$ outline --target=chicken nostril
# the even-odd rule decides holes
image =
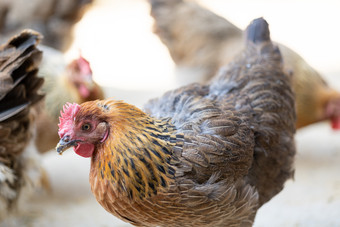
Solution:
[[[65,142],[69,142],[70,138],[70,136],[66,136],[64,137],[63,138],[64,143]]]

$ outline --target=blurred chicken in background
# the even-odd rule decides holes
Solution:
[[[95,0],[30,0],[29,3],[25,0],[0,0],[0,34],[2,34],[2,39],[6,39],[9,37],[25,28],[31,28],[41,33],[44,37],[42,44],[49,46],[64,52],[68,49],[73,41],[73,30],[74,26],[83,16],[91,4]]]
[[[44,174],[42,169],[40,160],[33,142],[35,134],[35,121],[37,118],[37,113],[32,106],[44,97],[38,92],[43,83],[43,79],[36,76],[41,59],[42,52],[36,47],[41,38],[40,34],[27,30],[14,37],[6,44],[0,47],[0,147],[0,219],[4,218],[7,213],[6,210],[13,210],[16,206],[18,200],[25,192],[29,193],[33,187],[34,191],[41,185]]]
[[[57,133],[60,110],[65,102],[74,102],[81,103],[92,100],[100,99],[104,99],[104,94],[101,88],[93,79],[92,71],[89,62],[84,58],[80,54],[78,58],[73,60],[69,63],[67,63],[62,53],[54,49],[43,46],[44,55],[40,69],[39,76],[43,77],[45,80],[42,90],[46,95],[44,102],[40,103],[38,107],[40,114],[37,120],[37,132],[36,145],[40,153],[46,152],[54,148],[59,141],[59,137]]]
[[[241,50],[243,43],[242,35],[243,31],[225,19],[204,8],[192,1],[176,0],[171,1],[163,0],[149,0],[151,7],[151,16],[155,19],[154,28],[154,32],[159,36],[161,40],[167,47],[172,58],[179,68],[184,69],[184,72],[189,73],[193,71],[197,74],[201,74],[204,82],[208,81],[216,72],[220,66],[224,65],[231,61],[235,54]],[[292,76],[293,88],[296,95],[297,121],[296,128],[301,128],[308,125],[325,120],[330,120],[332,124],[333,129],[340,129],[340,93],[329,86],[318,72],[314,69],[301,57],[295,52],[282,44],[278,44],[284,59],[284,68],[286,72]]]
[[[67,50],[73,41],[73,29],[75,25],[83,16],[93,1],[94,0],[78,0],[74,1],[60,0],[34,0],[27,4],[22,0],[16,0],[12,1],[0,0],[0,19],[1,17],[0,32],[2,37],[6,37],[24,28],[29,28],[37,30],[44,36],[41,47],[44,53],[38,76],[43,77],[45,80],[42,90],[46,95],[45,101],[36,106],[39,116],[37,120],[37,130],[36,145],[40,153],[45,152],[54,148],[58,141],[57,128],[59,111],[65,102],[77,102],[81,103],[86,101],[105,98],[102,89],[94,82],[90,65],[88,61],[80,55],[77,59],[67,62],[63,52]]]

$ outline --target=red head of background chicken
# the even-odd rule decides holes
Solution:
[[[71,82],[75,85],[79,92],[79,93],[83,99],[87,99],[90,95],[93,88],[94,88],[93,83],[94,83],[92,75],[92,70],[90,66],[90,63],[80,54],[79,58],[76,59],[71,62],[67,67],[67,69],[69,72]]]

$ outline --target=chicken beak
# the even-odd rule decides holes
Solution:
[[[78,144],[79,140],[70,140],[68,136],[66,136],[62,138],[59,142],[56,147],[56,150],[61,156],[63,152],[69,148],[73,146],[76,146]]]

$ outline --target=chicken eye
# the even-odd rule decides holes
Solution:
[[[88,123],[86,123],[82,125],[82,129],[83,131],[87,131],[91,129],[91,125]]]

